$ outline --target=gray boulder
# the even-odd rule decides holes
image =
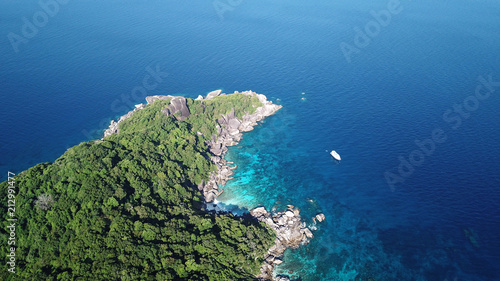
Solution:
[[[322,213],[318,214],[314,217],[319,221],[317,222],[321,222],[325,220],[325,215]]]
[[[219,156],[221,155],[223,151],[223,147],[221,143],[214,143],[212,142],[210,146],[210,152],[214,154],[215,155]]]
[[[186,99],[183,97],[173,97],[170,102],[170,105],[166,108],[162,110],[163,113],[168,116],[174,116],[175,118],[174,114],[180,113],[180,116],[176,117],[177,119],[178,120],[183,121],[188,117],[190,116],[190,112],[188,108],[186,103]]]
[[[170,99],[174,97],[170,95],[156,95],[154,96],[150,96],[146,97],[147,104],[150,104],[157,100],[161,100]]]
[[[206,98],[204,99],[207,100],[208,100],[220,95],[222,91],[223,90],[217,90],[213,91],[207,94]]]

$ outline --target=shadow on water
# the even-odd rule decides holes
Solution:
[[[235,215],[240,216],[244,215],[245,213],[249,213],[249,209],[245,207],[239,206],[232,204],[226,204],[221,202],[215,201],[217,202],[210,203],[206,203],[205,207],[207,211],[211,212],[220,213],[231,213]]]

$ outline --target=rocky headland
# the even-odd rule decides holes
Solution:
[[[238,166],[228,166],[235,163],[225,161],[224,156],[228,149],[227,147],[235,145],[241,140],[243,132],[251,131],[261,120],[277,112],[283,106],[274,104],[264,95],[249,91],[240,93],[257,97],[261,104],[252,114],[247,113],[240,118],[237,118],[234,109],[217,119],[217,134],[213,134],[210,140],[206,140],[211,156],[211,160],[217,167],[216,172],[212,173],[207,181],[202,181],[197,187],[203,193],[206,203],[212,203],[224,191],[218,187],[225,185],[228,180],[232,179],[233,171]],[[274,267],[283,262],[281,258],[285,250],[289,248],[296,248],[302,245],[309,243],[309,239],[313,238],[313,233],[300,218],[300,210],[289,204],[287,209],[283,212],[271,213],[263,207],[258,207],[250,210],[250,214],[259,221],[265,223],[276,232],[276,239],[274,244],[265,255],[265,261],[260,269],[259,280],[290,281],[288,276],[274,276]],[[182,121],[189,116],[190,112],[184,97],[166,95],[146,96],[147,104],[152,103],[156,100],[171,99],[168,107],[162,110],[165,115],[170,116]],[[119,132],[119,123],[131,117],[134,112],[142,109],[146,105],[137,105],[135,109],[123,116],[117,121],[112,121],[109,127],[104,133],[105,137]],[[220,89],[209,93],[206,97],[198,96],[197,100],[202,102],[225,94]],[[319,214],[312,220],[321,222],[325,219],[324,214]]]
[[[246,114],[240,119],[236,117],[234,109],[230,112],[217,120],[217,134],[212,135],[211,140],[207,141],[210,151],[212,155],[211,160],[217,167],[217,172],[213,173],[207,182],[203,182],[198,186],[199,190],[203,192],[206,203],[212,202],[223,192],[218,187],[224,185],[231,177],[236,166],[228,166],[234,163],[227,163],[224,158],[228,146],[236,145],[241,139],[243,132],[251,131],[258,124],[257,122],[262,120],[278,111],[283,106],[274,104],[270,101],[268,101],[265,95],[260,94],[250,91],[245,91],[240,94],[255,96],[258,98],[262,105],[256,109],[253,114]],[[200,96],[195,100],[207,100],[223,94],[218,90],[210,93],[204,98]]]
[[[293,249],[305,244],[309,243],[309,239],[313,238],[313,234],[311,231],[301,219],[300,214],[300,210],[292,205],[288,205],[285,211],[272,214],[263,207],[258,207],[250,210],[250,214],[259,221],[265,223],[276,232],[276,239],[274,245],[270,248],[266,254],[264,263],[260,269],[261,273],[257,277],[261,280],[278,280],[283,281],[290,280],[287,276],[273,276],[274,268],[277,265],[281,264],[283,262],[281,258],[285,250],[289,248]]]

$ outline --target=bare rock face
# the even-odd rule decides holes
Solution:
[[[167,108],[163,109],[162,112],[163,113],[167,116],[174,116],[175,118],[174,114],[180,113],[180,116],[176,119],[182,121],[183,121],[188,117],[190,116],[190,112],[187,106],[186,102],[186,98],[181,96],[161,95],[157,95],[155,96],[150,96],[146,97],[146,100],[148,104],[152,103],[157,100],[160,100],[171,99],[170,104]]]
[[[214,154],[215,155],[219,156],[221,155],[223,151],[222,148],[222,144],[220,143],[213,143],[210,147],[210,152]]]
[[[208,100],[220,95],[222,92],[222,90],[217,90],[213,91],[207,94],[206,98],[204,99],[207,100]]]
[[[166,95],[157,95],[153,96],[150,96],[146,97],[147,104],[150,104],[157,100],[162,100],[174,98],[174,96],[168,95],[164,96]]]
[[[172,116],[176,118],[176,119],[180,121],[184,121],[186,118],[190,116],[190,112],[188,108],[186,103],[186,99],[183,97],[172,97],[170,103],[170,105],[162,110],[162,114],[163,113],[167,116]],[[173,114],[178,114],[176,113],[180,113],[180,115],[176,116]]]
[[[235,117],[234,107],[231,112],[225,115],[223,115],[217,120],[219,124],[218,130],[219,128],[219,139],[223,140],[228,139],[227,143],[224,145],[228,146],[235,145],[231,144],[234,140],[237,142],[241,136],[239,129],[240,124],[241,126],[241,121]]]
[[[238,129],[241,124],[241,122],[236,118],[232,118],[234,119],[230,119],[227,124],[229,130],[238,130]]]

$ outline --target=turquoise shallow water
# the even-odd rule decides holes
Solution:
[[[24,17],[31,18],[41,8],[36,0],[22,2],[6,1],[0,3],[0,34],[4,35],[0,48],[0,94],[3,104],[0,149],[0,172],[3,180],[9,170],[17,173],[39,162],[54,160],[70,146],[99,137],[110,120],[124,114],[147,95],[180,94],[193,97],[221,87],[226,92],[253,90],[284,106],[279,112],[265,121],[228,152],[227,158],[238,164],[234,180],[228,182],[220,201],[237,211],[261,205],[282,208],[289,203],[300,207],[306,222],[318,212],[324,212],[328,219],[319,226],[310,245],[286,253],[278,272],[289,272],[306,280],[431,280],[500,280],[500,244],[497,234],[500,230],[500,175],[499,90],[475,104],[471,103],[480,77],[500,81],[499,33],[500,5],[495,1],[400,1],[402,9],[368,44],[352,55],[349,64],[340,47],[342,42],[355,46],[355,26],[362,29],[374,19],[370,12],[387,9],[388,1],[244,1],[223,13],[222,21],[211,1],[180,3],[176,1],[70,1],[15,53],[7,37],[10,31],[20,34]],[[436,128],[448,136],[404,181],[391,190],[384,176],[387,171],[397,172],[400,156],[407,158],[417,148],[415,142],[430,138]],[[165,73],[156,86],[143,93],[133,92],[148,74],[147,67],[158,67]],[[467,117],[454,113],[446,121],[442,116],[456,104],[471,109]],[[334,148],[343,160],[338,164],[327,153]]]
[[[377,155],[373,151],[383,152],[387,145],[368,138],[375,133],[351,129],[349,125],[328,126],[329,122],[344,123],[333,116],[333,112],[318,110],[319,101],[314,104],[314,91],[303,95],[297,93],[289,99],[280,101],[285,107],[275,115],[270,117],[255,130],[245,135],[241,143],[228,151],[227,159],[238,164],[234,180],[228,182],[219,200],[238,213],[242,207],[250,208],[260,205],[270,208],[283,209],[288,203],[300,207],[305,221],[312,227],[311,217],[322,211],[328,216],[325,223],[319,224],[312,243],[297,250],[289,251],[285,254],[285,262],[277,272],[286,273],[290,271],[306,280],[353,280],[356,276],[362,280],[446,280],[495,280],[497,254],[486,249],[483,245],[497,245],[496,234],[489,232],[497,227],[495,203],[491,198],[476,198],[482,194],[496,195],[497,174],[493,171],[494,167],[485,168],[472,179],[467,172],[446,167],[446,172],[438,171],[444,167],[430,159],[429,167],[422,167],[415,178],[392,193],[383,176],[387,154]],[[336,149],[344,159],[339,163],[328,155],[329,149]],[[334,109],[340,116],[348,116],[349,103]],[[338,136],[338,128],[348,131],[347,136]],[[475,164],[464,160],[463,165],[469,168]],[[475,182],[491,176],[490,181]],[[438,153],[435,157],[449,162]],[[353,138],[358,139],[354,144],[348,141]],[[380,130],[375,125],[370,130]],[[478,239],[478,244],[474,244],[473,239]],[[445,154],[450,150],[443,148]]]

